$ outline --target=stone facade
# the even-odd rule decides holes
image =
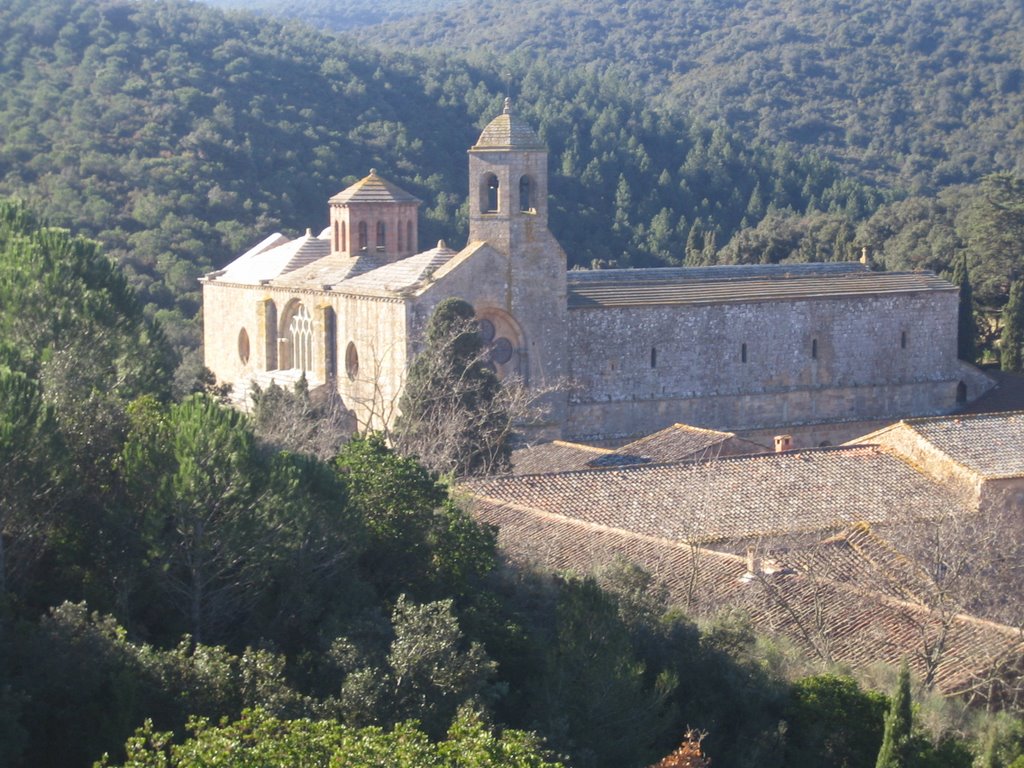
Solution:
[[[566,273],[566,255],[548,228],[548,153],[533,130],[505,107],[469,151],[469,243],[458,253],[443,245],[418,253],[417,199],[373,173],[329,200],[329,227],[293,240],[275,234],[203,281],[206,364],[221,382],[240,383],[304,371],[311,386],[334,386],[362,424],[380,427],[393,421],[406,373],[431,310],[443,299],[456,295],[474,305],[495,368],[501,377],[517,376],[534,388],[559,387],[548,399],[550,418],[541,431],[549,437],[616,438],[644,434],[680,422],[718,429],[746,430],[842,420],[849,421],[946,412],[983,391],[987,381],[956,360],[956,287],[925,273],[877,273],[860,264],[587,271]]]

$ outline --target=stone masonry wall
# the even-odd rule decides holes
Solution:
[[[858,420],[943,412],[954,407],[959,373],[955,350],[956,292],[924,292],[868,296],[802,298],[763,302],[741,302],[700,305],[571,309],[570,314],[569,378],[572,383],[566,437],[643,435],[675,422],[732,430],[837,420]]]

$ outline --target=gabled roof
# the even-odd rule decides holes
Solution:
[[[442,240],[431,250],[391,263],[384,265],[348,280],[343,290],[357,292],[368,291],[403,292],[412,289],[429,280],[438,269],[458,254],[450,248]]]
[[[637,306],[655,304],[678,305],[688,304],[699,305],[732,302],[764,301],[915,292],[956,291],[956,287],[928,272],[874,272],[858,262],[780,265],[733,265],[729,266],[598,270],[575,270],[568,272],[568,304],[570,309]]]
[[[394,184],[377,175],[376,170],[371,168],[369,175],[330,198],[328,203],[338,205],[394,203],[411,203],[420,204],[420,200]]]
[[[909,419],[900,422],[950,459],[987,479],[1015,477],[1024,477],[1024,411],[999,413],[975,414]]]
[[[329,240],[313,236],[308,229],[306,235],[289,241],[277,232],[231,263],[220,273],[215,275],[218,281],[253,284],[274,279],[321,259],[330,252]]]
[[[901,516],[927,518],[945,514],[962,514],[973,507],[960,490],[924,476],[886,449],[874,446],[855,446],[726,458],[711,462],[647,465],[470,480],[460,487],[474,498],[474,506],[507,506],[515,509],[559,514],[575,520],[680,542],[707,543],[804,532],[836,530],[861,521],[875,523],[886,521],[898,512]]]
[[[593,460],[615,454],[610,449],[594,447],[582,444],[556,440],[517,449],[511,453],[512,474],[527,474],[568,471],[587,468]]]
[[[768,450],[755,443],[738,438],[732,432],[724,432],[678,423],[623,446],[613,453],[617,456],[642,458],[655,463],[663,463],[696,460],[711,460],[733,455],[764,453]]]

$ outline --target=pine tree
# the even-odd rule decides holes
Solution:
[[[1001,347],[1000,356],[1001,369],[1005,371],[1022,371],[1022,345],[1024,345],[1024,280],[1016,280],[1011,286],[1009,300],[1003,311],[1003,329],[1000,343]]]
[[[952,280],[959,288],[958,327],[958,358],[970,362],[974,362],[976,358],[975,327],[973,305],[973,293],[969,275],[966,253],[962,252],[955,258]]]
[[[912,741],[912,707],[910,687],[910,672],[905,660],[900,668],[896,692],[891,702],[890,708],[885,720],[883,740],[876,763],[876,768],[906,768],[910,765]]]

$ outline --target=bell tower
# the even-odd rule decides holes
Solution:
[[[470,199],[470,241],[486,241],[502,252],[509,253],[516,245],[540,232],[547,232],[548,220],[548,150],[530,126],[512,114],[510,100],[506,98],[503,112],[486,127],[469,153]]]
[[[568,328],[566,255],[548,228],[548,151],[536,132],[524,121],[513,114],[510,101],[506,98],[503,111],[485,127],[475,145],[469,149],[469,239],[471,243],[485,243],[504,258],[504,295],[489,298],[489,308],[505,314],[521,331],[521,348],[517,350],[521,375],[529,386],[544,387],[563,386],[567,375],[567,340]],[[565,392],[552,392],[547,398],[553,424],[565,423],[566,397]],[[478,306],[478,315],[486,318],[486,309]]]

